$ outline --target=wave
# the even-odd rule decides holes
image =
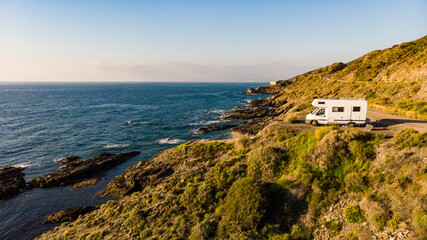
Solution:
[[[101,146],[102,149],[114,149],[123,148],[128,146],[131,144],[109,144],[107,145]]]
[[[207,113],[210,114],[221,114],[226,110],[218,109],[210,109],[212,110],[208,110]]]
[[[229,122],[229,120],[212,120],[210,121],[202,121],[197,123],[193,123],[187,124],[190,126],[208,125],[211,125],[219,123]]]
[[[184,142],[186,141],[182,139],[170,138],[162,138],[164,139],[157,140],[156,143],[161,144],[179,144]]]
[[[131,125],[140,125],[149,124],[149,122],[145,121],[127,121],[126,124]]]
[[[27,168],[32,167],[38,165],[36,164],[32,164],[28,162],[24,163],[23,163],[12,165],[12,167],[21,168]]]

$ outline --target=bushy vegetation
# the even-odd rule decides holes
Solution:
[[[281,109],[285,110],[292,106],[298,106],[287,113],[288,119],[294,119],[292,114],[301,112],[302,106],[309,106],[314,98],[363,98],[368,101],[369,107],[396,114],[427,121],[426,80],[424,71],[427,58],[425,52],[427,45],[427,36],[410,43],[405,43],[391,48],[378,51],[374,51],[346,64],[340,63],[321,68],[289,79],[292,84],[288,85],[275,97],[274,101]],[[310,107],[306,107],[302,112],[307,113]]]
[[[362,233],[348,231],[359,224],[372,224],[377,231],[397,231],[403,222],[413,221],[412,229],[417,236],[425,235],[425,199],[417,195],[425,178],[423,168],[401,164],[418,163],[423,150],[426,146],[417,142],[423,134],[408,130],[403,131],[390,140],[385,139],[384,135],[368,133],[360,130],[334,127],[319,127],[312,131],[298,133],[288,128],[277,128],[253,139],[242,135],[236,141],[190,142],[176,147],[165,157],[176,164],[175,173],[153,186],[119,200],[106,202],[99,210],[80,218],[75,222],[53,230],[42,238],[67,234],[67,238],[98,239],[295,239],[313,239],[317,233],[316,229],[323,225],[330,235],[351,238],[360,237]],[[344,221],[323,219],[330,211],[341,214]],[[349,197],[353,202],[336,209],[332,207]],[[419,209],[414,213],[408,205],[412,204]],[[394,154],[402,148],[406,148],[401,155]],[[379,159],[378,151],[386,154]],[[409,196],[400,201],[397,196]],[[368,199],[366,203],[360,204],[361,199]],[[377,150],[385,147],[389,150]]]
[[[352,223],[361,222],[365,221],[365,219],[363,211],[361,210],[359,206],[348,206],[345,210],[345,217],[347,222]]]
[[[248,174],[252,176],[257,179],[271,180],[278,176],[286,162],[286,158],[285,153],[282,149],[276,147],[266,146],[261,146],[256,148],[249,152],[247,156],[248,168]]]
[[[224,203],[220,208],[220,212],[223,217],[220,223],[219,230],[221,238],[225,238],[226,239],[234,235],[240,235],[246,231],[255,231],[259,225],[264,215],[265,209],[265,200],[260,183],[256,180],[250,177],[244,177],[234,182],[229,191],[225,199]]]

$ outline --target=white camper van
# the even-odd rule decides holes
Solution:
[[[364,124],[369,123],[369,119],[366,118],[367,112],[367,101],[363,99],[339,99],[325,98],[323,99],[314,99],[312,103],[313,106],[317,107],[314,111],[306,116],[306,122],[313,125],[324,124],[338,124],[347,125],[352,127],[356,125],[360,125]]]

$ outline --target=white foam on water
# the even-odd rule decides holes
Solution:
[[[149,124],[149,122],[145,121],[127,121],[126,123],[129,125],[140,125]]]
[[[129,144],[110,144],[102,146],[101,147],[101,148],[106,149],[114,149],[123,148],[129,146]]]
[[[182,139],[170,138],[162,138],[164,139],[157,140],[156,143],[161,144],[179,144],[184,142],[186,141]]]
[[[27,168],[35,166],[36,165],[27,162],[26,163],[22,163],[13,165],[12,167],[21,168]]]
[[[187,124],[190,126],[208,125],[211,125],[219,123],[229,122],[229,120],[212,120],[210,121],[202,121],[197,123],[193,123]]]
[[[220,114],[224,112],[226,110],[218,109],[211,109],[213,110],[208,110],[207,113],[210,114]]]

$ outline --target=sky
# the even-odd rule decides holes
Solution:
[[[348,0],[326,1],[285,0],[281,1],[208,1],[163,0],[143,1],[18,1],[0,1],[0,82],[108,82],[183,81],[201,82],[206,81],[257,81],[264,82],[288,78],[336,62],[347,62],[373,50],[387,48],[399,43],[414,40],[427,35],[427,0],[416,0],[352,1]]]

